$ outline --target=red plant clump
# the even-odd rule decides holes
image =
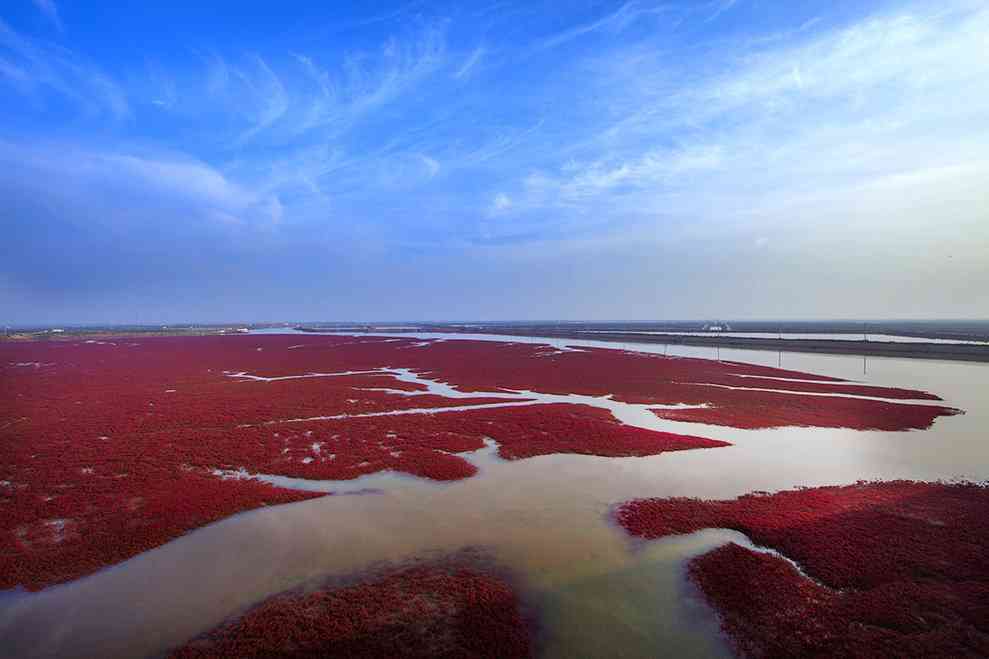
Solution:
[[[606,411],[579,405],[531,405],[428,414],[366,416],[405,410],[503,403],[505,399],[482,395],[453,399],[426,393],[424,385],[399,381],[382,368],[404,368],[470,392],[538,391],[545,393],[612,394],[621,401],[645,403],[707,403],[716,406],[696,414],[734,414],[738,425],[802,423],[888,428],[923,427],[949,408],[726,389],[707,384],[799,390],[806,387],[899,398],[936,398],[920,392],[841,384],[829,378],[736,363],[660,357],[596,349],[562,352],[537,345],[466,341],[428,342],[348,336],[234,336],[0,343],[0,589],[21,584],[34,589],[90,573],[222,517],[265,504],[296,501],[317,495],[270,487],[257,481],[217,477],[216,469],[320,479],[348,479],[389,469],[437,480],[453,480],[473,476],[477,468],[457,454],[483,448],[485,437],[496,440],[502,457],[513,459],[560,452],[616,456],[654,455],[664,451],[723,446],[725,442],[622,426]],[[690,418],[690,410],[672,410],[666,414]],[[244,375],[283,379],[257,381]]]
[[[859,430],[898,431],[929,428],[938,417],[956,414],[957,410],[936,405],[897,403],[879,400],[836,396],[805,396],[786,393],[764,392],[701,387],[694,388],[687,385],[682,387],[683,396],[694,402],[706,401],[709,407],[680,409],[658,409],[653,412],[664,419],[740,428],[756,429],[792,426],[827,427],[841,427]]]
[[[788,381],[761,377],[748,377],[738,378],[731,386],[750,389],[763,389],[782,390],[794,392],[838,394],[894,399],[911,400],[928,400],[937,401],[942,399],[937,396],[928,392],[899,388],[867,385],[821,382]]]
[[[635,537],[654,538],[714,527],[738,529],[758,544],[778,551],[800,565],[806,576],[781,557],[729,544],[690,561],[688,573],[720,615],[725,629],[742,655],[776,657],[803,656],[986,656],[989,652],[989,565],[984,556],[989,540],[989,488],[977,485],[896,481],[784,491],[773,495],[749,495],[723,502],[686,499],[637,500],[621,505],[616,512],[617,520]]]
[[[413,657],[533,657],[532,629],[522,613],[519,597],[507,581],[472,567],[437,564],[399,569],[353,585],[276,595],[241,616],[192,641],[170,654],[173,659],[193,659],[211,657],[263,657],[267,658],[350,657],[358,658]]]
[[[39,474],[24,474],[16,484],[0,486],[0,589],[21,585],[33,590],[80,577],[158,546],[189,531],[239,512],[260,506],[294,502],[321,496],[317,493],[281,489],[253,480],[225,482],[201,473],[183,471],[176,465],[155,466],[149,462],[123,474],[114,474],[111,467],[100,466],[85,475],[89,482],[84,482],[50,463],[39,465]]]
[[[728,446],[728,442],[620,425],[607,410],[572,404],[542,404],[449,412],[371,416],[274,424],[245,428],[190,431],[170,436],[185,448],[182,461],[198,466],[327,480],[344,480],[389,469],[438,480],[455,480],[473,475],[477,468],[456,454],[483,449],[485,437],[499,444],[498,454],[505,459],[517,459],[554,453],[590,454],[609,457],[654,455],[669,451]]]
[[[731,444],[722,441],[626,426],[616,421],[608,411],[583,405],[549,404],[463,413],[448,417],[444,422],[493,438],[499,445],[499,455],[507,459],[517,459],[557,453],[587,454],[609,457],[654,455],[669,451],[723,447]],[[438,419],[447,415],[432,415]]]

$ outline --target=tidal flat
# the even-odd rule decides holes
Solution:
[[[542,656],[626,656],[673,652],[686,656],[718,656],[740,651],[723,629],[716,597],[688,577],[689,561],[729,542],[746,543],[738,529],[703,526],[658,540],[637,539],[615,520],[617,507],[632,500],[684,498],[727,500],[750,493],[871,481],[983,481],[989,477],[989,451],[984,440],[989,369],[982,364],[888,359],[851,357],[722,350],[718,361],[704,348],[602,344],[584,341],[426,335],[378,336],[297,334],[132,339],[99,342],[29,342],[0,345],[3,466],[3,594],[0,598],[0,641],[17,656],[161,656],[238,620],[288,592],[316,592],[330,582],[368,573],[392,575],[425,556],[437,564],[468,549],[486,556],[477,584],[496,577],[518,598],[527,651]]]

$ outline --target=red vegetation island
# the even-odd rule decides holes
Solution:
[[[762,392],[754,397],[751,391],[720,389],[713,394],[703,391],[691,396],[695,401],[708,397],[709,407],[701,408],[656,410],[655,414],[665,419],[749,429],[759,429],[792,426],[817,427],[841,427],[859,430],[897,431],[929,428],[938,416],[955,413],[941,406],[893,402],[847,397],[800,396],[787,393]]]
[[[534,656],[532,622],[524,615],[519,596],[507,580],[480,568],[455,562],[418,565],[389,571],[347,586],[328,585],[305,592],[288,592],[269,598],[245,613],[172,652],[172,659],[226,657],[297,659],[320,657],[382,658],[386,657],[493,658]]]
[[[983,657],[989,655],[989,566],[984,549],[989,545],[989,487],[981,485],[892,481],[745,495],[734,500],[650,499],[627,502],[616,509],[617,520],[633,536],[650,539],[711,528],[731,528],[746,534],[754,543],[779,552],[800,566],[800,570],[778,554],[760,552],[731,543],[690,560],[687,574],[719,614],[724,629],[741,655],[750,657],[851,656],[859,657],[918,656]]]
[[[710,413],[739,428],[794,424],[897,430],[928,427],[937,417],[957,412],[948,407],[907,401],[938,399],[925,392],[860,385],[814,375],[759,366],[594,349],[559,350],[543,345],[471,341],[427,341],[344,336],[245,335],[0,343],[0,590],[20,586],[33,590],[86,575],[237,512],[322,496],[273,486],[254,479],[222,478],[217,471],[343,481],[389,469],[443,482],[473,476],[478,469],[461,455],[482,448],[490,438],[506,460],[556,453],[590,454],[610,457],[655,455],[668,451],[726,446],[716,439],[637,428],[618,423],[608,411],[583,404],[526,402],[526,394],[517,392],[504,408],[506,391],[611,396],[617,401],[647,405],[687,403],[711,407],[660,411],[660,415],[702,421]],[[423,378],[450,384],[463,395],[454,398],[428,392],[426,384],[397,380],[387,369],[408,369]],[[846,394],[898,399],[900,403],[830,394]]]

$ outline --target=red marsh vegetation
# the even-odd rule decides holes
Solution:
[[[152,548],[193,529],[244,510],[307,499],[320,495],[274,487],[256,480],[220,478],[214,470],[238,470],[314,479],[345,480],[390,469],[440,481],[472,477],[477,468],[459,454],[479,449],[491,437],[503,458],[518,459],[551,453],[642,456],[668,451],[725,446],[716,439],[654,431],[618,424],[608,411],[582,404],[519,405],[524,394],[512,406],[421,414],[387,414],[393,412],[505,403],[491,393],[525,390],[555,394],[611,395],[619,401],[647,404],[702,403],[741,426],[800,424],[897,429],[920,428],[955,410],[941,406],[805,395],[806,390],[911,399],[937,399],[923,392],[862,386],[813,375],[737,363],[664,357],[597,349],[559,351],[544,345],[298,335],[290,336],[180,337],[0,344],[0,589],[20,585],[32,590],[83,576]],[[382,368],[404,368],[472,395],[454,398],[429,393],[425,384],[399,381]],[[239,373],[279,380],[261,381],[232,375]],[[745,391],[708,385],[747,386]],[[790,393],[754,391],[769,387]]]
[[[689,561],[688,574],[720,616],[723,628],[741,655],[756,657],[830,656],[880,657],[891,656],[940,656],[973,657],[989,655],[989,566],[984,549],[989,545],[989,488],[979,485],[893,481],[753,494],[726,501],[704,501],[693,499],[650,499],[627,502],[615,510],[618,521],[633,536],[650,539],[711,528],[731,528],[746,534],[755,544],[772,549],[800,565],[800,570],[779,555],[756,551],[731,543]]]
[[[316,657],[420,657],[424,658],[533,657],[533,624],[523,613],[519,597],[508,581],[485,570],[455,563],[427,564],[397,569],[345,586],[325,586],[314,590],[285,593],[270,598],[245,613],[172,652],[172,659],[194,659],[210,657],[257,657],[290,659]]]

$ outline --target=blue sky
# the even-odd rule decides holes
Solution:
[[[0,323],[157,322],[288,319],[597,319],[821,317],[986,317],[989,303],[989,3],[963,0],[932,3],[738,0],[598,2],[358,3],[93,3],[80,0],[8,0],[0,10],[0,222],[5,244],[0,265]]]

